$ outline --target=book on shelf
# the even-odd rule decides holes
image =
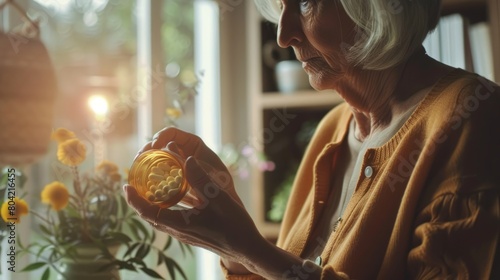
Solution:
[[[430,33],[424,41],[424,46],[426,49],[428,54],[435,59],[451,66],[468,70],[472,70],[470,65],[468,65],[467,61],[470,56],[467,46],[468,42],[466,40],[467,27],[468,25],[466,20],[460,14],[452,14],[441,18],[435,30]]]
[[[493,54],[491,44],[489,25],[485,22],[477,23],[470,25],[467,19],[459,14],[452,14],[441,18],[435,30],[428,34],[423,44],[429,56],[437,60],[453,67],[461,68],[473,72],[475,72],[491,80],[494,80],[493,69]]]
[[[493,53],[490,32],[490,28],[488,24],[484,22],[482,22],[470,26],[469,30],[470,38],[471,50],[473,59],[473,63],[475,72],[484,77],[493,81],[494,79],[494,72]]]

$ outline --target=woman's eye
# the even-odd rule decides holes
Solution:
[[[311,3],[311,2],[315,0],[294,0],[297,1],[300,5],[300,6],[304,7],[308,7]],[[280,10],[284,9],[283,8],[283,1],[281,0],[277,0],[276,2]],[[287,0],[290,1],[291,3],[291,0]]]
[[[299,0],[300,6],[303,8],[309,8],[314,0]]]

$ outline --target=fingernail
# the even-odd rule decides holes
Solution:
[[[186,169],[194,171],[198,171],[198,169],[202,169],[201,168],[196,158],[192,156],[189,156],[186,160]]]
[[[137,158],[142,154],[140,153],[141,152],[137,153],[133,160],[133,162],[137,160]]]

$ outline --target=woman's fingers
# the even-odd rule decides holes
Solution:
[[[134,161],[136,160],[138,156],[142,154],[144,152],[151,149],[151,142],[146,143],[140,150],[139,150],[134,159]]]
[[[152,144],[152,148],[156,149],[160,149],[166,146],[169,142],[173,141],[177,143],[183,150],[190,151],[194,152],[197,148],[201,139],[194,135],[176,128],[174,127],[169,127],[163,129],[156,133],[153,139]]]
[[[140,217],[146,221],[156,226],[157,224],[162,225],[166,225],[166,221],[174,223],[180,221],[180,213],[175,213],[181,211],[173,211],[166,209],[161,208],[158,206],[150,203],[146,200],[140,196],[135,188],[129,185],[125,185],[123,188],[126,195],[126,199],[129,205],[132,206]]]
[[[225,165],[213,151],[205,145],[201,138],[195,135],[178,129],[174,127],[169,127],[159,131],[154,137],[148,149],[163,149],[171,142],[175,142],[180,154],[185,158],[191,156],[195,156],[217,169],[222,170],[226,169]]]
[[[169,143],[174,142],[181,147],[182,152],[184,153],[186,157],[190,155],[195,155],[196,151],[202,142],[200,138],[195,135],[185,132],[174,127],[168,127],[159,131],[154,135],[152,140],[146,144],[141,148],[136,156],[136,158],[142,153],[149,150],[154,149],[164,149]]]
[[[200,193],[202,198],[214,199],[219,193],[224,192],[228,193],[230,197],[242,206],[243,204],[232,186],[232,179],[229,173],[225,171],[214,170],[207,172],[207,168],[204,168],[202,162],[197,160],[193,157],[189,157],[186,161],[185,166],[186,176],[188,183]]]
[[[166,149],[182,157],[185,157],[184,153],[180,150],[176,143],[177,142],[171,141],[166,145]]]
[[[140,196],[135,188],[129,185],[125,185],[123,188],[126,195],[126,199],[129,205],[132,206],[141,218],[149,222],[153,223],[157,212],[159,207],[148,202]]]
[[[186,177],[189,184],[193,187],[199,192],[203,193],[204,189],[210,185],[212,187],[217,187],[213,183],[208,175],[199,164],[197,160],[193,156],[189,156],[185,163]]]

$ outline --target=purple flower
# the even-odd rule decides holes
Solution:
[[[238,174],[239,172],[239,177],[242,179],[247,179],[249,176],[249,171],[247,169],[241,168],[240,167]]]
[[[249,157],[253,155],[254,153],[254,148],[249,145],[245,145],[242,149],[241,153],[243,156],[248,158]]]

